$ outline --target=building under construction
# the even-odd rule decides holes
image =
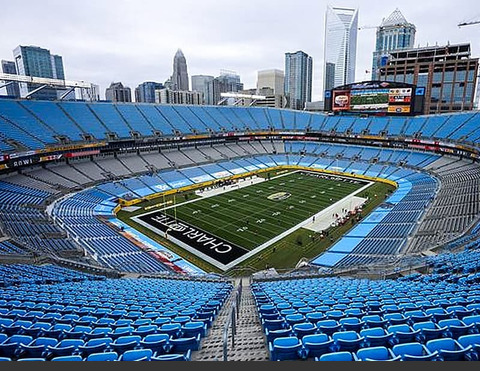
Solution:
[[[380,80],[401,82],[413,84],[419,87],[425,87],[425,103],[424,114],[430,114],[457,111],[470,110],[474,108],[475,91],[477,82],[479,59],[471,57],[471,48],[469,43],[440,46],[430,46],[397,51],[392,51],[389,55],[388,62],[380,68]]]

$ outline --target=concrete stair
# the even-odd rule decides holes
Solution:
[[[243,289],[238,314],[234,347],[232,347],[232,329],[230,328],[228,332],[228,344],[227,361],[268,361],[269,357],[268,350],[266,346],[265,339],[259,319],[255,303],[250,286],[249,278],[243,278],[234,283],[236,288],[242,279]],[[192,360],[197,361],[224,361],[224,356],[223,339],[224,329],[229,320],[232,306],[235,301],[235,289],[232,294],[217,317],[206,339],[205,338],[199,351],[192,355]]]

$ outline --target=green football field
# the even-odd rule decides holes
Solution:
[[[170,216],[194,226],[215,236],[248,250],[252,250],[295,226],[349,195],[365,186],[366,182],[345,178],[332,179],[329,175],[305,172],[296,172],[243,188],[208,198],[200,198],[191,203],[181,204],[175,208],[165,209],[165,213]],[[330,178],[326,179],[320,178],[319,175]]]

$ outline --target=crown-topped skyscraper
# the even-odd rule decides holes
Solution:
[[[172,90],[179,91],[189,91],[189,80],[186,59],[181,49],[178,50],[174,58],[173,70],[173,74],[171,79],[172,85]]]
[[[377,28],[376,43],[376,48],[373,54],[372,76],[372,80],[378,80],[379,77],[378,72],[379,68],[384,66],[385,62],[388,58],[388,52],[411,48],[414,46],[416,30],[415,25],[409,23],[399,9],[397,8],[391,15],[382,21],[381,25]]]

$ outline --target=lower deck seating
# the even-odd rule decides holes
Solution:
[[[271,360],[349,360],[353,361],[378,360],[396,360],[477,361],[479,354],[475,341],[479,341],[480,319],[480,280],[464,280],[465,276],[449,269],[447,274],[440,275],[436,273],[425,275],[418,274],[391,280],[376,280],[332,277],[328,278],[292,278],[266,281],[259,280],[251,284],[261,324]],[[470,266],[471,251],[455,260],[457,267]],[[450,254],[442,257],[434,258],[437,271],[453,258]]]
[[[200,349],[204,338],[210,335],[210,329],[231,292],[232,284],[226,280],[162,279],[105,279],[105,277],[88,275],[50,265],[41,267],[24,265],[0,266],[0,277],[16,276],[16,282],[7,279],[2,281],[6,286],[0,288],[0,356],[5,360],[17,361],[35,358],[43,361],[84,360],[111,360],[128,361],[142,359],[146,360],[191,359],[192,353]]]

